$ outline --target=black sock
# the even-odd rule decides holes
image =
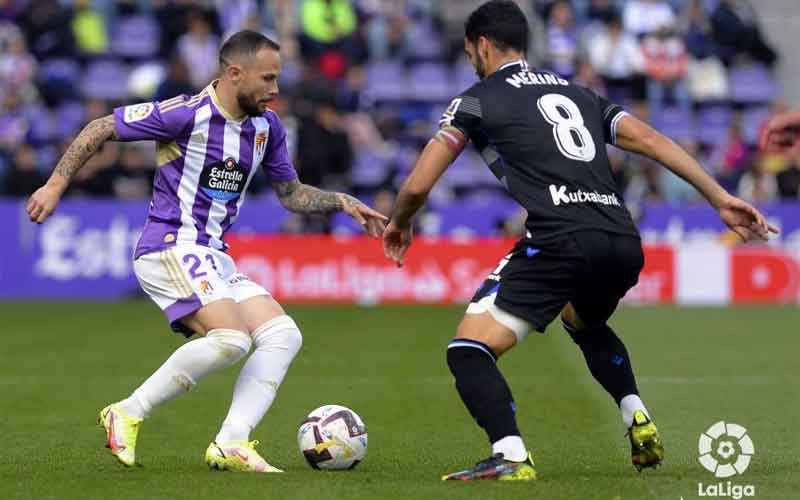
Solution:
[[[581,348],[588,367],[593,376],[612,397],[618,405],[622,398],[630,394],[638,394],[635,378],[628,353],[624,344],[608,325],[575,331],[573,327],[564,322],[564,327],[577,345]]]
[[[455,384],[461,398],[471,415],[486,432],[491,444],[507,436],[520,435],[515,416],[516,409],[511,392],[503,376],[496,366],[496,357],[489,347],[480,342],[464,339],[456,339],[449,344],[447,352],[447,361],[451,372],[455,378]]]

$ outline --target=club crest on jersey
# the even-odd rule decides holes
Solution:
[[[264,156],[267,139],[266,132],[259,132],[255,138],[255,148],[256,156],[260,158]]]
[[[208,165],[203,170],[200,177],[200,186],[202,191],[212,198],[223,201],[228,201],[239,197],[243,191],[247,176],[247,171],[232,157],[225,158],[225,160]]]

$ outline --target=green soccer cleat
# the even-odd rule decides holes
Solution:
[[[130,416],[125,413],[115,405],[109,405],[101,410],[98,417],[97,422],[99,426],[103,427],[106,433],[106,447],[110,449],[113,455],[125,466],[130,467],[135,464],[135,452],[136,442],[140,425],[142,420]]]
[[[208,466],[213,470],[222,470],[244,472],[277,473],[282,473],[283,471],[269,464],[255,449],[259,443],[257,440],[251,441],[242,440],[225,443],[220,443],[212,442],[207,449],[205,455],[205,460]]]
[[[632,463],[639,473],[644,468],[654,468],[662,463],[664,456],[664,450],[658,430],[655,425],[641,410],[637,410],[633,416],[633,423],[628,432],[628,436],[631,444],[631,448]]]
[[[471,469],[452,473],[442,476],[442,481],[455,480],[466,481],[481,480],[522,481],[536,480],[536,472],[534,468],[534,462],[530,453],[525,461],[521,462],[515,462],[503,459],[503,453],[497,453],[492,456],[479,462]]]

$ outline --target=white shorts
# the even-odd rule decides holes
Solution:
[[[213,248],[197,245],[179,245],[167,249],[142,255],[134,261],[134,272],[142,288],[148,295],[165,313],[174,331],[190,336],[194,333],[179,320],[216,300],[231,299],[238,303],[256,296],[270,294],[264,288],[250,280],[246,275],[239,273],[233,260],[229,255]]]

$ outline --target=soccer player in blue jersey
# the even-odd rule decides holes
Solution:
[[[381,235],[386,218],[350,195],[322,190],[300,183],[287,153],[286,132],[277,116],[266,106],[277,94],[281,62],[278,44],[254,31],[241,31],[228,39],[219,52],[221,76],[196,96],[180,96],[157,103],[149,102],[117,108],[112,115],[94,120],[85,127],[60,160],[47,183],[32,195],[26,207],[31,220],[41,224],[52,214],[73,176],[105,141],[156,140],[158,169],[146,223],[134,254],[134,271],[143,289],[164,312],[174,331],[190,336],[197,334],[201,337],[184,344],[128,397],[104,408],[98,415],[112,453],[124,466],[134,465],[136,441],[140,425],[157,407],[193,388],[206,375],[232,365],[250,353],[237,379],[230,410],[213,442],[208,447],[204,458],[211,468],[240,471],[281,472],[259,455],[249,435],[267,411],[303,339],[298,326],[266,290],[237,271],[234,261],[227,255],[224,237],[239,214],[249,184],[258,167],[263,167],[282,204],[291,211],[305,213],[345,212],[363,225],[371,236]]]

